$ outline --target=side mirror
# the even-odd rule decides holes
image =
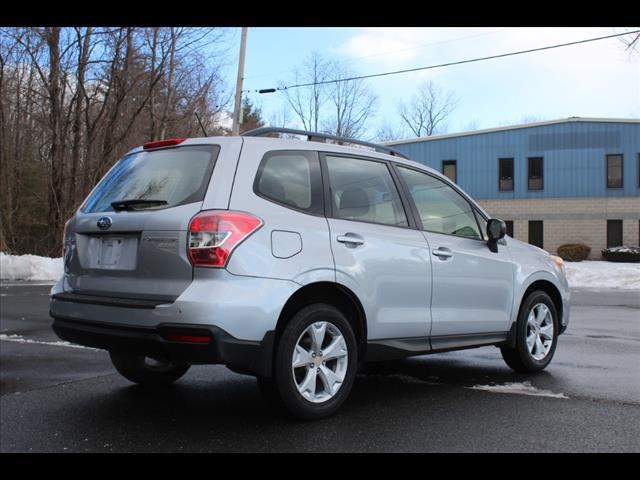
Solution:
[[[486,231],[488,239],[487,243],[490,250],[495,253],[498,252],[497,242],[506,235],[506,225],[504,221],[497,219],[489,219],[487,223]]]

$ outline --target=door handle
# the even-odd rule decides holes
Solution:
[[[364,239],[363,239],[358,236],[350,235],[351,234],[348,234],[344,235],[339,235],[336,239],[338,242],[356,245],[363,245],[364,243]]]
[[[432,254],[441,258],[449,258],[453,256],[453,254],[450,250],[441,248],[436,249],[432,250]]]

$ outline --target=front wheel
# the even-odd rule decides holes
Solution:
[[[277,346],[274,368],[274,378],[271,382],[260,381],[259,386],[270,400],[277,400],[294,416],[301,419],[318,419],[332,414],[340,407],[350,393],[355,377],[357,366],[357,344],[352,328],[342,312],[329,304],[313,304],[302,309],[292,317],[283,331]]]
[[[558,315],[554,304],[548,294],[542,291],[534,291],[525,298],[516,325],[516,348],[501,347],[501,351],[503,358],[509,367],[519,372],[534,372],[542,370],[550,363],[556,348],[558,333]]]
[[[161,361],[150,358],[143,355],[138,355],[122,352],[110,351],[110,355],[113,365],[120,374],[127,379],[135,383],[146,386],[159,386],[171,384],[180,378],[186,373],[190,366],[189,364],[176,364],[169,362]]]

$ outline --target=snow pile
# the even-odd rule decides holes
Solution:
[[[640,290],[640,263],[629,263],[598,261],[584,261],[580,262],[565,262],[565,268],[570,288],[582,288]],[[63,270],[62,258],[50,258],[31,255],[24,255],[18,256],[10,255],[0,252],[0,279],[11,281],[46,281],[54,283],[62,276]]]
[[[636,290],[640,290],[640,263],[629,263],[598,261],[584,261],[580,262],[565,262],[564,264],[570,288],[597,288]]]
[[[63,263],[62,258],[54,258],[42,257],[34,255],[10,255],[0,252],[0,279],[12,281],[16,280],[25,281],[48,281],[55,282],[63,275]]]
[[[612,247],[605,249],[611,252],[618,253],[638,253],[640,252],[640,248],[636,247],[619,246],[617,247]]]
[[[556,393],[546,390],[535,388],[529,381],[519,383],[515,382],[511,383],[506,383],[502,385],[476,385],[468,388],[476,390],[481,390],[496,393],[516,394],[534,396],[538,396],[564,399],[568,399],[569,397],[562,393]]]
[[[42,345],[59,346],[82,349],[95,350],[97,351],[98,349],[83,346],[64,341],[57,341],[53,342],[41,341],[30,339],[25,338],[20,335],[14,334],[8,335],[4,334],[0,334],[0,340],[4,341],[8,341],[26,344],[35,344]]]

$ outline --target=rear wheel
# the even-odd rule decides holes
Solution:
[[[313,304],[304,308],[292,317],[283,331],[277,346],[273,379],[258,379],[258,385],[269,401],[282,404],[291,414],[300,419],[316,419],[330,415],[336,411],[346,399],[354,382],[357,366],[357,348],[355,336],[350,324],[342,312],[329,304]]]
[[[558,318],[556,308],[548,294],[542,291],[534,291],[525,298],[516,324],[516,348],[502,347],[501,351],[503,358],[509,367],[520,372],[534,372],[542,370],[550,363],[556,348],[558,332]]]
[[[146,386],[159,386],[171,384],[180,378],[186,373],[190,366],[189,364],[176,364],[169,362],[156,360],[149,357],[122,352],[110,351],[110,355],[113,365],[120,374],[127,379],[135,383]]]

